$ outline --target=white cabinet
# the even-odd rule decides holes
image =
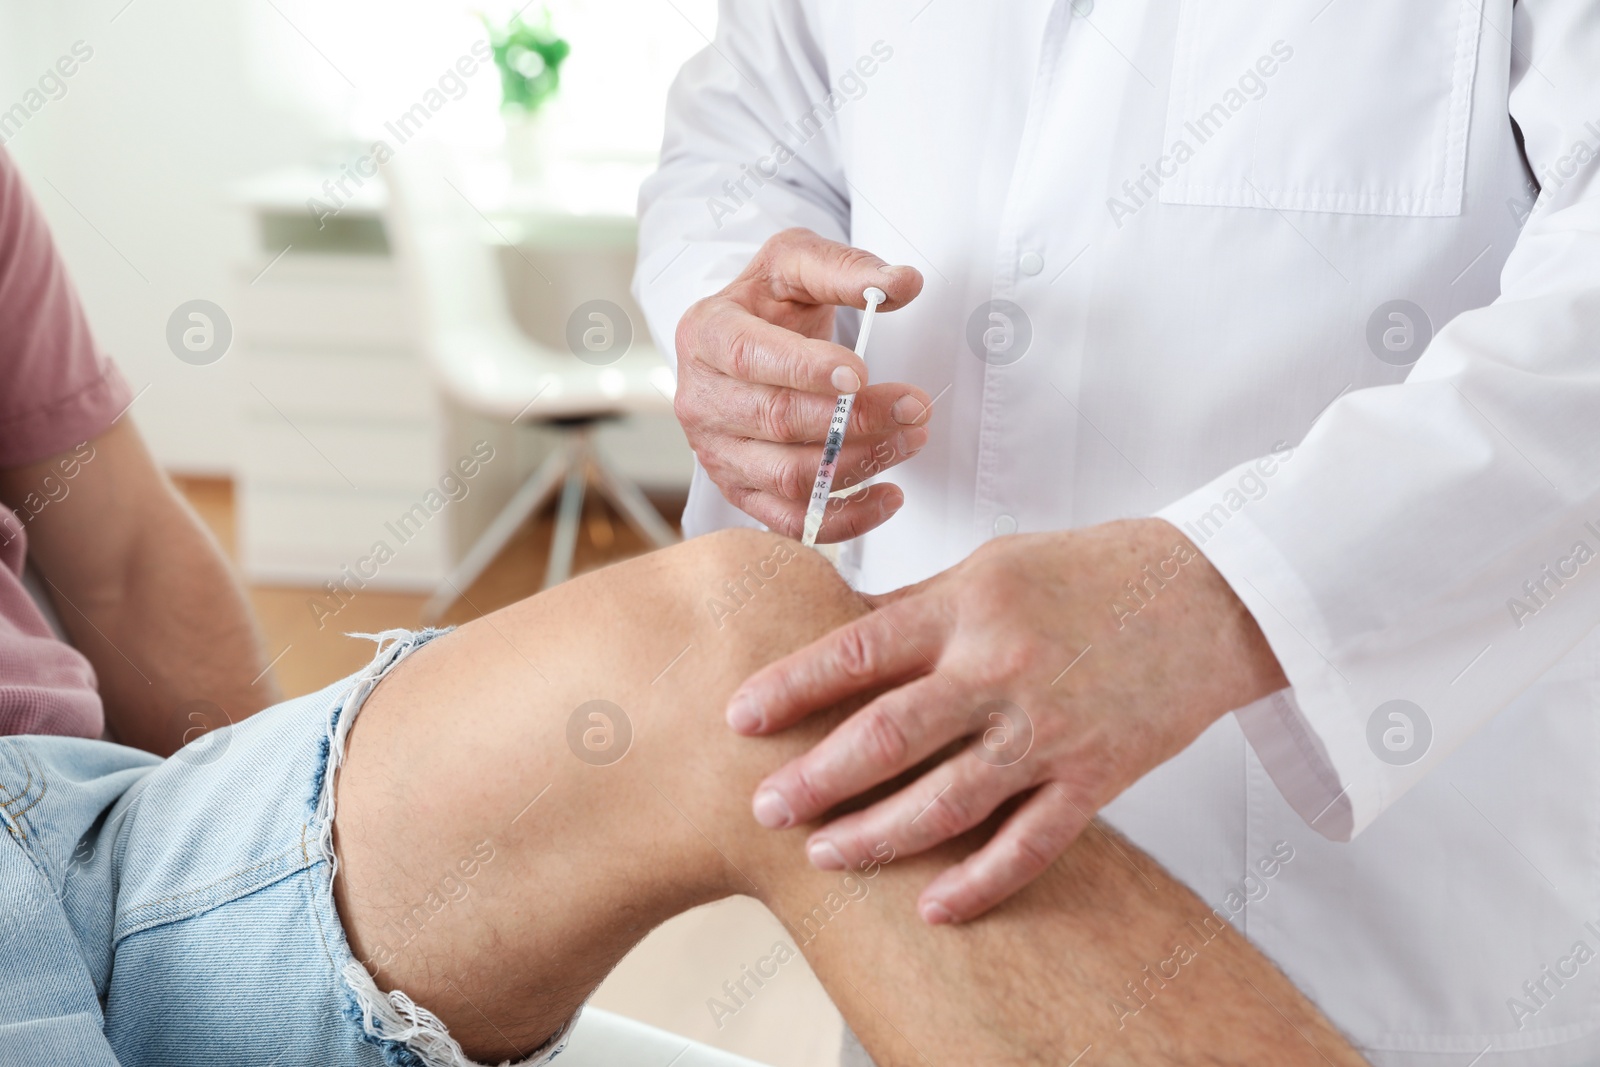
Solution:
[[[445,455],[442,413],[421,355],[412,345],[413,333],[400,277],[382,242],[356,242],[353,251],[324,246],[307,252],[291,245],[304,208],[272,203],[255,204],[259,233],[290,235],[290,250],[266,248],[240,271],[236,304],[243,447],[238,476],[241,562],[249,580],[261,583],[321,586],[359,581],[371,588],[431,590],[449,567],[448,508],[431,511],[450,460]],[[347,222],[378,224],[377,215],[357,215]]]

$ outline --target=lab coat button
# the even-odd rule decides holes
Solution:
[[[993,530],[998,537],[1013,534],[1018,530],[1017,520],[1009,514],[1003,514],[994,519]]]
[[[1093,12],[1094,6],[1094,0],[1072,0],[1072,8],[1074,13],[1079,16],[1086,18]]]
[[[1044,270],[1044,261],[1042,256],[1035,252],[1030,251],[1022,255],[1019,260],[1019,268],[1025,275],[1036,276]]]

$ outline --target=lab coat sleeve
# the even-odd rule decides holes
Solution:
[[[1404,383],[1354,392],[1333,403],[1297,446],[1230,471],[1160,513],[1194,539],[1251,611],[1283,667],[1291,688],[1236,713],[1241,726],[1283,795],[1316,830],[1338,841],[1354,836],[1600,624],[1600,160],[1600,21],[1590,0],[1524,0],[1515,7],[1511,110],[1543,188],[1502,273],[1500,298],[1444,325]]]
[[[849,204],[830,107],[833,88],[807,3],[797,0],[721,0],[716,40],[684,66],[670,93],[660,169],[641,187],[639,257],[633,289],[660,350],[676,365],[674,337],[679,319],[693,303],[721,289],[742,271],[769,236],[789,227],[806,227],[834,240],[846,241],[849,230]]]

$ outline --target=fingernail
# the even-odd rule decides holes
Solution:
[[[904,503],[904,495],[897,489],[892,489],[881,495],[879,507],[881,516],[886,519],[896,513]]]
[[[741,694],[735,697],[727,709],[726,718],[728,725],[737,732],[746,734],[759,732],[763,724],[761,712],[755,701],[746,695]]]
[[[955,917],[944,905],[936,901],[929,901],[922,904],[919,909],[919,914],[924,921],[931,925],[941,925],[954,923]]]
[[[918,452],[927,444],[930,435],[928,430],[920,427],[914,427],[899,433],[897,440],[898,449],[902,456],[908,457]]]
[[[812,866],[820,870],[829,871],[842,870],[846,868],[847,864],[842,854],[837,847],[830,842],[825,840],[813,841],[808,847],[807,852],[808,859]]]
[[[784,797],[774,789],[764,789],[756,794],[753,803],[753,812],[757,822],[768,829],[781,829],[793,824],[793,813]]]
[[[856,372],[849,367],[841,366],[833,371],[830,379],[832,386],[841,393],[855,393],[861,389],[861,381]]]
[[[891,409],[891,415],[898,424],[909,426],[917,424],[925,415],[927,408],[919,399],[914,396],[907,394],[896,400]]]

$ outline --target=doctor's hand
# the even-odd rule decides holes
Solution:
[[[918,904],[923,919],[935,923],[972,920],[1027,885],[1062,853],[1101,808],[1147,772],[1182,750],[1220,716],[1288,685],[1256,623],[1216,570],[1174,526],[1152,519],[1116,522],[1077,531],[997,538],[942,575],[871,601],[875,611],[750,677],[729,701],[729,725],[747,735],[779,731],[816,711],[859,697],[872,698],[813,749],[764,780],[755,793],[754,811],[761,824],[775,829],[813,821],[874,787],[920,767],[920,773],[892,795],[824,824],[808,840],[808,856],[817,868],[845,870],[881,857],[886,842],[898,857],[920,853],[983,824],[1004,807],[1004,819],[987,843],[927,885]]]
[[[832,343],[836,306],[865,307],[863,292],[873,286],[888,294],[883,312],[902,308],[919,294],[924,281],[915,268],[890,266],[869,253],[829,241],[808,230],[792,229],[773,236],[740,276],[722,292],[697,303],[683,316],[677,331],[678,377],[675,412],[702,466],[730,503],[776,531],[799,538],[837,394],[857,393],[833,489],[855,486],[914,455],[928,440],[929,395],[914,386],[892,383],[867,385],[867,366],[852,350]],[[830,506],[818,540],[830,543],[853,538],[885,522],[904,504],[900,488],[881,483]]]

